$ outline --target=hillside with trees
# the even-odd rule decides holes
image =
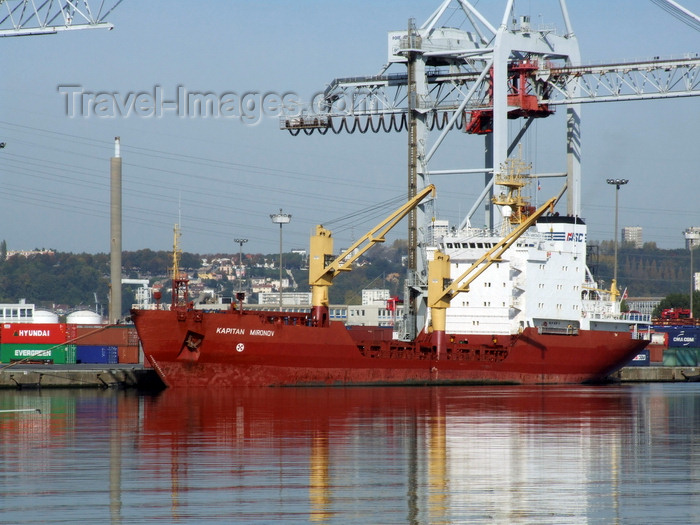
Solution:
[[[628,294],[632,297],[662,297],[674,293],[688,293],[690,286],[690,254],[688,249],[665,250],[657,248],[655,243],[647,243],[641,248],[636,248],[630,243],[621,243],[618,248],[618,278],[620,290],[628,289]],[[614,243],[610,241],[604,241],[589,248],[588,264],[597,278],[602,280],[609,286],[614,274]],[[695,272],[699,271],[700,261],[694,260]]]
[[[106,310],[109,288],[109,254],[76,254],[47,251],[33,254],[8,256],[4,245],[0,245],[0,302],[13,303],[23,299],[40,307],[53,308],[57,305],[64,305],[68,308],[96,308],[96,303]],[[683,300],[687,303],[690,280],[690,256],[688,250],[662,250],[649,242],[639,249],[624,243],[618,249],[618,277],[620,290],[627,288],[629,297],[676,297],[676,302],[667,306],[684,307]],[[360,304],[362,288],[387,288],[392,296],[402,296],[405,269],[401,260],[406,254],[406,240],[398,240],[390,245],[378,245],[357,261],[352,272],[345,272],[336,279],[330,290],[330,301],[334,304]],[[132,252],[124,252],[122,258],[124,277],[146,279],[169,286],[169,272],[172,266],[171,252],[145,249]],[[603,287],[609,286],[613,276],[614,246],[609,240],[589,246],[588,263],[595,278],[602,282]],[[248,278],[263,277],[275,280],[279,277],[278,254],[244,254],[244,263]],[[180,267],[194,278],[200,272],[212,270],[202,263],[228,257],[237,266],[239,254],[202,254],[182,253]],[[301,291],[308,291],[308,270],[303,256],[288,252],[284,257],[285,270],[291,271]],[[224,279],[211,279],[207,284],[223,295],[231,295],[237,283]],[[126,286],[123,290],[123,305],[125,313],[134,301],[133,290]]]

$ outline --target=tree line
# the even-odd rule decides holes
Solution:
[[[107,305],[109,292],[110,254],[80,254],[53,252],[7,257],[4,241],[0,246],[0,302],[13,303],[23,299],[38,306],[51,308],[55,305],[66,305],[70,307],[94,307],[96,303]],[[650,297],[685,296],[687,303],[690,283],[690,255],[688,250],[664,250],[649,242],[639,249],[624,243],[618,249],[618,286],[621,291],[627,288],[628,297]],[[362,288],[388,288],[391,295],[402,295],[405,268],[402,262],[407,250],[406,240],[398,240],[390,245],[378,245],[355,263],[353,272],[343,272],[335,281],[330,290],[330,301],[335,304],[359,304]],[[130,278],[149,278],[152,283],[159,280],[167,282],[173,261],[171,252],[144,249],[136,251],[125,251],[122,256],[123,276]],[[612,242],[605,241],[589,247],[588,262],[595,278],[602,282],[603,287],[610,285],[614,269],[614,246]],[[278,277],[278,254],[242,254],[248,277]],[[202,259],[230,258],[234,265],[238,264],[239,254],[202,254],[182,253],[179,267],[194,276],[200,268]],[[302,292],[307,290],[308,274],[305,258],[298,254],[288,253],[283,256],[284,268],[291,270]],[[134,297],[126,288],[123,293],[126,312]],[[233,282],[221,284],[225,291],[233,290]]]

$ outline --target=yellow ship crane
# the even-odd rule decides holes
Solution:
[[[469,291],[470,284],[477,278],[493,263],[502,261],[501,257],[506,250],[535,223],[538,218],[548,210],[552,210],[558,197],[553,197],[522,221],[518,226],[491,249],[483,255],[455,280],[450,280],[450,256],[439,251],[434,252],[434,259],[429,263],[428,274],[428,305],[431,309],[432,328],[436,335],[438,359],[444,352],[446,341],[445,329],[446,325],[446,311],[453,297],[460,293]]]
[[[384,242],[386,234],[393,228],[407,215],[426,197],[430,194],[434,196],[435,192],[435,185],[428,185],[411,199],[372,229],[341,254],[333,260],[333,242],[332,233],[321,225],[317,225],[315,234],[311,237],[310,246],[309,281],[312,291],[312,321],[315,326],[327,326],[329,320],[328,315],[328,289],[331,285],[334,278],[342,272],[351,270],[353,263],[376,243]]]

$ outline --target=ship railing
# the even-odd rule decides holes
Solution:
[[[641,340],[651,340],[651,334],[650,329],[642,330],[637,330],[635,324],[635,329],[633,329],[631,335],[632,339]]]
[[[139,310],[170,310],[170,305],[161,303],[160,305],[155,303],[148,303],[146,304],[132,304],[132,309]]]
[[[496,238],[500,240],[502,236],[502,232],[497,230],[485,228],[478,228],[468,227],[453,233],[449,233],[442,238],[446,242],[454,241],[463,242],[468,242],[474,239]],[[539,232],[528,232],[522,236],[522,240],[518,244],[525,242],[531,243],[546,240],[546,235]]]
[[[649,314],[633,313],[616,313],[608,311],[596,310],[584,310],[584,317],[599,320],[611,320],[626,321],[631,323],[646,324],[651,324],[651,317]]]
[[[651,315],[647,314],[627,312],[622,314],[622,318],[631,322],[636,323],[651,324]]]

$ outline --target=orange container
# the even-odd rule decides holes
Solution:
[[[647,347],[650,353],[650,363],[663,363],[663,359],[664,347],[657,345],[650,345]]]
[[[114,346],[128,346],[130,339],[130,331],[134,327],[115,325],[117,326],[101,325],[72,325],[68,324],[68,337],[70,342],[74,344],[81,345]]]
[[[118,349],[118,363],[131,364],[135,364],[139,363],[139,346],[119,346]]]

